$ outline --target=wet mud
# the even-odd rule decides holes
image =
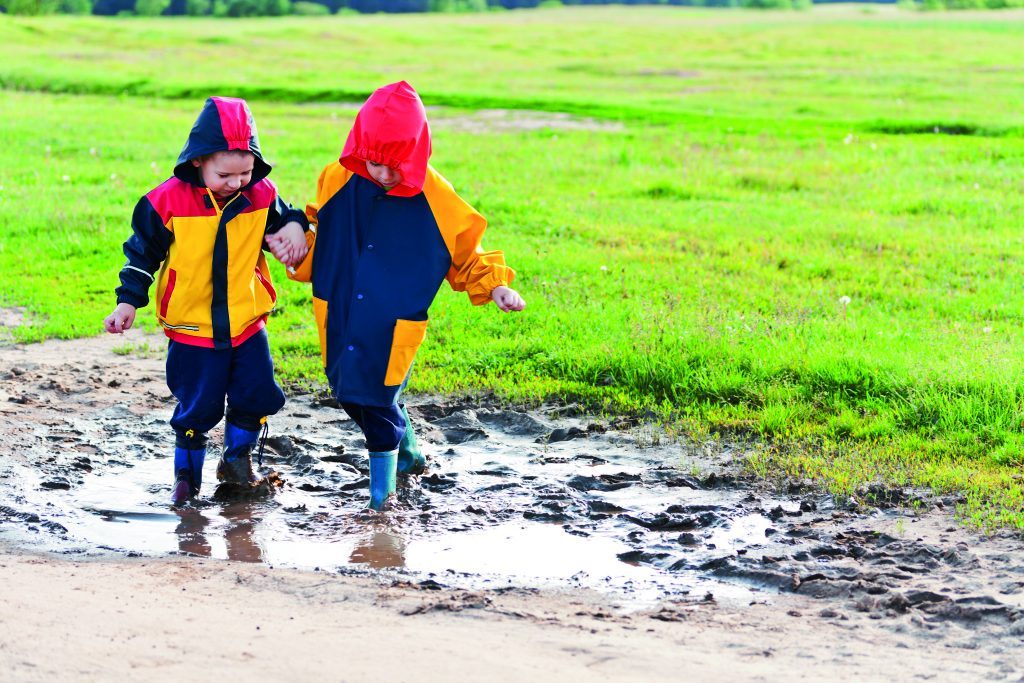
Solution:
[[[674,441],[636,420],[587,417],[564,405],[526,412],[482,402],[411,398],[410,413],[429,462],[423,475],[400,478],[398,498],[385,514],[366,510],[367,464],[361,435],[352,421],[324,397],[297,394],[271,423],[263,470],[278,472],[284,482],[274,495],[257,500],[214,500],[216,449],[208,456],[202,494],[191,506],[170,507],[172,441],[167,423],[172,407],[164,383],[160,341],[150,357],[116,356],[103,343],[87,340],[0,349],[0,536],[24,546],[75,554],[192,555],[345,573],[371,573],[386,580],[444,594],[422,609],[464,609],[464,595],[486,601],[487,591],[588,588],[604,592],[617,610],[663,621],[684,620],[695,605],[773,604],[793,618],[821,619],[855,628],[866,621],[948,646],[983,651],[997,669],[1016,672],[1017,650],[1024,638],[1024,545],[1017,534],[976,535],[955,523],[956,498],[875,486],[841,501],[803,481],[770,485],[745,475],[743,462],[750,449],[740,443]]]

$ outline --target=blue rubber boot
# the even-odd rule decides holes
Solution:
[[[252,450],[259,440],[260,430],[247,430],[230,423],[225,423],[223,453],[217,467],[217,479],[223,482],[247,486],[258,481],[259,477],[254,473],[252,462]]]
[[[398,455],[397,472],[403,474],[419,474],[423,472],[425,467],[425,459],[419,447],[406,407],[402,405],[401,410],[406,422],[406,429],[398,449]]]
[[[383,452],[371,452],[369,453],[370,491],[370,498],[367,508],[380,511],[389,496],[396,492],[397,451]]]
[[[174,457],[174,467],[176,478],[172,491],[171,505],[179,506],[185,503],[188,499],[198,495],[201,487],[202,477],[202,470],[206,454],[206,448],[192,448],[176,447]]]

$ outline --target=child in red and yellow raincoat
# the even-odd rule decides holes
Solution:
[[[276,383],[265,330],[266,321],[277,299],[263,251],[264,240],[273,234],[275,256],[289,265],[306,255],[306,216],[282,201],[268,176],[272,168],[262,157],[253,117],[244,99],[214,97],[207,100],[176,163],[173,176],[139,199],[132,217],[132,236],[123,244],[127,261],[120,272],[116,309],[103,321],[106,331],[119,334],[133,325],[137,309],[149,303],[149,288],[156,283],[156,315],[168,338],[167,384],[178,402],[170,423],[176,434],[172,504],[179,505],[199,493],[209,431],[226,415],[223,453],[217,469],[218,479],[245,486],[256,480],[250,453],[268,416],[278,412],[286,398]]]

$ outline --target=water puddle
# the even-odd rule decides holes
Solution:
[[[52,534],[38,534],[39,524],[28,523],[23,530],[46,546],[80,550],[100,549],[154,556],[177,553],[314,570],[386,570],[460,587],[583,587],[612,592],[638,604],[652,604],[663,597],[713,594],[719,599],[750,601],[751,590],[676,569],[689,565],[699,543],[678,544],[679,528],[709,527],[710,550],[733,528],[732,512],[724,512],[747,494],[739,490],[706,488],[676,467],[690,450],[679,444],[641,450],[629,432],[563,419],[556,424],[522,412],[425,404],[413,408],[418,431],[431,458],[426,474],[401,480],[399,505],[383,515],[365,511],[366,465],[359,432],[341,412],[306,399],[307,405],[273,421],[276,434],[269,439],[265,467],[280,471],[288,483],[277,496],[261,502],[222,504],[211,500],[216,458],[209,457],[204,470],[204,493],[194,505],[176,509],[168,505],[171,460],[163,445],[167,408],[130,420],[125,406],[112,406],[59,430],[49,429],[51,448],[39,451],[40,459],[58,461],[54,473],[11,462],[0,490],[0,504],[10,517],[34,515]],[[666,507],[685,503],[705,517],[657,527]]]

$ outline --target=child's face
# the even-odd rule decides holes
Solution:
[[[217,152],[203,160],[192,160],[192,164],[200,170],[204,184],[219,198],[229,198],[250,182],[254,166],[254,157],[251,153],[240,154]]]
[[[389,190],[401,182],[402,178],[401,172],[388,166],[370,161],[366,161],[366,167],[368,172],[373,179],[385,188]]]

